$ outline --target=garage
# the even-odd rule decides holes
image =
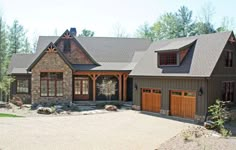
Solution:
[[[161,100],[161,90],[159,89],[143,88],[142,91],[142,110],[145,111],[156,112],[160,112]]]
[[[194,119],[196,107],[196,92],[190,91],[179,91],[174,90],[170,91],[170,115],[175,116],[177,116],[185,118],[189,118]]]

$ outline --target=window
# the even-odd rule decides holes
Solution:
[[[27,79],[19,79],[21,80],[17,80],[17,93],[29,93],[29,80]]]
[[[227,50],[226,53],[225,66],[228,67],[232,67],[233,63],[233,55],[232,51]]]
[[[224,82],[223,85],[223,100],[225,101],[229,101],[233,102],[234,98],[234,82]]]
[[[69,52],[71,48],[71,46],[70,39],[65,39],[64,42],[64,52]]]
[[[159,62],[160,65],[177,65],[177,53],[175,52],[169,52],[167,53],[160,53],[159,56],[160,61]]]
[[[41,96],[47,96],[52,97],[63,96],[63,73],[57,72],[41,72],[40,74],[40,78],[41,86],[40,88]]]
[[[86,77],[75,77],[74,80],[74,91],[75,95],[88,95],[89,93],[89,79]]]

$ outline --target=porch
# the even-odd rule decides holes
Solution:
[[[127,101],[128,81],[128,76],[129,72],[121,72],[113,71],[115,72],[109,71],[110,72],[100,71],[78,71],[73,73],[73,102],[78,101],[91,101],[95,102],[96,101]],[[129,82],[129,88],[132,89],[132,84],[133,83]]]

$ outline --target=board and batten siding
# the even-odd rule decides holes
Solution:
[[[222,100],[222,93],[224,89],[223,88],[223,82],[235,82],[235,86],[236,84],[236,51],[233,45],[229,42],[228,42],[225,47],[212,73],[211,77],[208,81],[208,86],[209,94],[208,101],[209,101],[208,105],[210,106],[210,105],[215,103],[216,99],[218,99]],[[227,50],[231,50],[233,54],[233,63],[232,67],[227,67],[225,66],[226,56]],[[236,86],[234,89],[234,97],[236,97]],[[236,103],[236,101],[234,98],[234,103]]]
[[[142,106],[141,105],[141,89],[144,88],[154,88],[161,89],[162,94],[161,103],[161,110],[164,110],[169,112],[170,108],[170,90],[178,90],[195,91],[196,93],[196,115],[202,116],[206,116],[205,115],[207,111],[207,84],[206,79],[200,79],[202,78],[197,79],[193,78],[185,78],[187,79],[182,78],[178,78],[172,77],[173,78],[161,77],[133,77],[133,101],[134,105]],[[198,92],[201,87],[203,91],[203,95],[201,96],[198,95]],[[135,88],[136,84],[138,86],[137,91]]]

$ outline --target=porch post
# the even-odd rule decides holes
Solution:
[[[126,101],[127,99],[127,82],[128,74],[123,74],[123,101]]]
[[[89,75],[90,77],[93,81],[93,101],[96,101],[96,79],[101,75],[95,74],[94,73]]]
[[[122,75],[120,74],[118,74],[119,86],[119,101],[123,100],[122,99]]]

